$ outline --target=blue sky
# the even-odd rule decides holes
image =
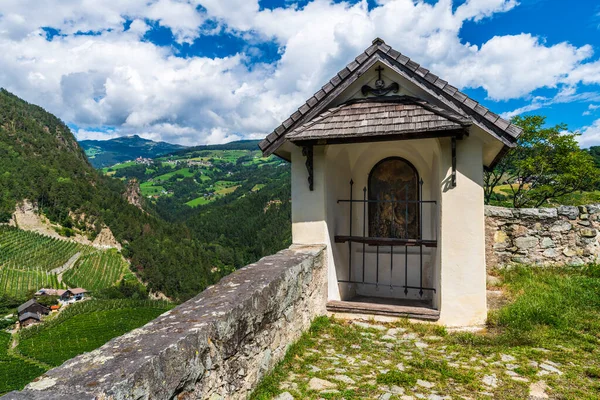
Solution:
[[[507,117],[527,113],[545,114],[549,124],[567,123],[571,130],[582,132],[581,146],[600,145],[600,4],[591,0],[577,0],[576,6],[557,0],[377,0],[349,1],[305,0],[298,2],[277,0],[128,0],[89,3],[78,0],[4,0],[0,4],[0,86],[51,111],[67,122],[79,138],[105,139],[121,135],[137,134],[148,138],[185,144],[216,143],[244,138],[263,138],[334,74],[368,46],[375,36],[382,37],[387,43],[454,84],[492,110]]]

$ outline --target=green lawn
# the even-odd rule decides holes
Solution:
[[[535,268],[521,267],[497,273],[503,280],[502,288],[508,302],[503,308],[490,312],[487,329],[478,333],[450,332],[436,325],[411,323],[405,320],[389,323],[364,322],[358,323],[325,317],[317,318],[308,332],[288,350],[284,360],[264,378],[250,399],[271,399],[287,391],[294,399],[384,399],[397,400],[405,396],[412,398],[493,399],[526,399],[537,392],[539,398],[573,399],[600,399],[600,266],[591,266],[583,268]]]
[[[190,177],[194,175],[195,174],[189,170],[191,169],[187,168],[183,168],[167,173],[154,178],[155,181],[165,181],[169,179],[173,176],[177,174],[182,175],[185,177]]]
[[[145,182],[141,184],[140,185],[140,189],[143,196],[147,197],[148,196],[159,195],[166,189],[162,186],[158,185],[154,185],[154,183],[152,182]]]
[[[204,205],[209,203],[215,200],[215,197],[209,199],[202,196],[197,198],[196,198],[186,203],[185,204],[191,207],[195,207],[200,205]]]
[[[116,164],[112,166],[103,168],[101,170],[103,174],[108,174],[109,172],[108,170],[116,171],[116,170],[132,166],[138,164],[134,161],[130,161],[128,162],[127,162]]]

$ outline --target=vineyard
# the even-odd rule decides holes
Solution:
[[[59,314],[57,318],[41,325],[33,326],[21,332],[20,342],[17,348],[20,353],[53,366],[57,366],[77,355],[98,348],[109,340],[145,324],[174,306],[164,301],[104,300],[90,300],[72,305]]]
[[[9,391],[22,389],[25,385],[38,376],[45,372],[45,370],[32,363],[8,354],[8,350],[11,340],[11,334],[0,330],[0,395]]]
[[[77,262],[74,267],[67,271],[63,276],[63,281],[71,287],[82,287],[92,291],[107,288],[116,285],[121,278],[128,270],[128,266],[119,253],[113,250],[107,251],[98,251],[82,256]]]
[[[93,247],[54,238],[4,225],[0,225],[0,296],[4,295],[15,299],[24,300],[30,292],[45,288],[64,289],[68,287],[81,287],[91,291],[103,289],[116,285],[122,277],[129,272],[127,263],[116,250],[98,250]],[[54,269],[64,266],[68,262],[74,265],[63,273],[61,282],[60,277],[53,273]]]
[[[11,269],[28,270],[36,270],[49,271],[65,264],[68,260],[85,246],[72,242],[53,238],[32,232],[20,230],[16,228],[7,226],[0,226],[0,266]]]
[[[0,267],[0,296],[3,295],[18,299],[23,299],[29,292],[38,290],[41,288],[67,288],[59,283],[56,275],[47,272],[41,269],[33,270],[23,270]]]

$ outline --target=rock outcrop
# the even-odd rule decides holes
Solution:
[[[133,178],[128,181],[125,193],[123,195],[126,200],[131,204],[136,206],[141,210],[143,210],[142,205],[142,197],[139,182],[136,178]]]

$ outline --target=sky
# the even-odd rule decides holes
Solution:
[[[32,103],[40,105],[66,122],[79,139],[104,139],[133,134],[184,145],[211,144],[266,136],[334,75],[369,46],[375,37],[381,37],[391,46],[437,74],[495,112],[509,118],[516,115],[535,114],[547,116],[547,125],[566,123],[570,131],[578,132],[581,146],[600,145],[600,3],[596,0],[351,0],[43,0],[0,0],[0,86]]]

